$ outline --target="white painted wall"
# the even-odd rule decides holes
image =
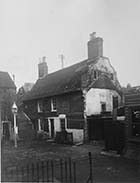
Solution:
[[[68,133],[69,131],[71,133],[72,131],[73,135],[73,141],[74,143],[83,142],[84,138],[84,134],[83,129],[66,129]]]
[[[65,125],[66,127],[66,131],[70,133],[72,132],[73,134],[73,139],[74,143],[81,142],[83,142],[84,136],[83,129],[68,129],[67,126],[67,119],[66,121],[66,125]],[[56,132],[60,132],[61,130],[60,122],[60,118],[58,117],[50,117],[49,119],[48,117],[49,123],[49,136],[51,139],[51,128],[50,119],[54,119],[54,138],[56,134]]]
[[[115,91],[107,89],[100,89],[92,88],[86,93],[85,98],[86,96],[86,114],[87,116],[100,114],[101,112],[101,103],[104,102],[106,103],[106,109],[107,111],[111,111],[112,113],[113,107],[113,96],[118,96],[119,100],[119,103],[121,99],[120,98],[119,94]]]

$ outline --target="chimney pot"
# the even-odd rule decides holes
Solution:
[[[42,62],[46,62],[46,56],[43,56],[42,58]]]
[[[94,32],[90,34],[90,40],[92,40],[96,38],[96,32]]]

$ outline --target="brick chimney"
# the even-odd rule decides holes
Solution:
[[[46,58],[44,55],[41,60],[40,58],[40,63],[38,65],[38,77],[39,79],[45,77],[48,73],[48,67],[46,62]]]
[[[90,40],[88,42],[88,59],[95,59],[97,57],[103,56],[103,39],[99,37],[96,37],[96,32],[94,32],[90,34]]]

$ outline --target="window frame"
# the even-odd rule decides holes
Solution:
[[[107,107],[106,102],[101,102],[101,112],[106,112],[107,111]],[[103,110],[103,105],[105,105],[105,110]]]
[[[67,127],[67,119],[65,114],[60,114],[59,116],[60,128],[62,132],[61,120],[64,120],[65,128],[66,131]]]
[[[56,106],[56,98],[53,98],[51,99],[51,110],[52,112],[56,112],[57,111],[57,106]],[[55,101],[55,103],[54,102]],[[54,105],[55,104],[55,105]]]
[[[99,74],[98,70],[94,70],[93,75],[95,80],[97,80],[99,75]]]
[[[43,101],[42,100],[38,100],[37,103],[37,111],[38,113],[42,113],[43,111]]]

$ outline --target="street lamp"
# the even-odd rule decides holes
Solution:
[[[17,134],[18,132],[16,122],[16,117],[18,108],[17,107],[15,101],[12,107],[12,111],[14,116],[14,133],[15,137],[14,135],[15,139],[14,138],[15,141],[15,146],[17,149]]]

